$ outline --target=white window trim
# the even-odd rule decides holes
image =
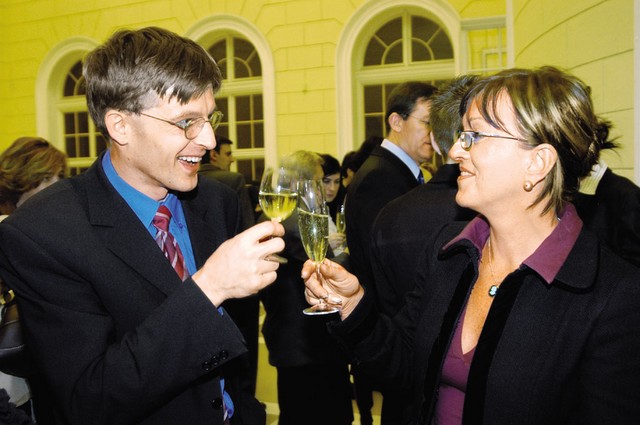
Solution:
[[[450,39],[454,50],[453,74],[459,74],[460,17],[457,12],[447,0],[374,0],[369,2],[356,11],[345,26],[338,42],[336,50],[336,81],[337,147],[339,157],[358,146],[364,136],[360,132],[358,124],[361,116],[357,110],[362,108],[362,98],[359,103],[354,102],[354,96],[361,92],[361,88],[355,85],[354,70],[356,66],[355,50],[356,46],[360,48],[363,42],[369,38],[378,27],[371,23],[388,21],[388,11],[406,8],[419,10],[428,16],[434,17],[438,23],[442,25]]]
[[[72,37],[61,42],[50,50],[43,60],[37,75],[35,88],[36,114],[36,124],[37,134],[49,141],[60,150],[65,151],[63,130],[64,126],[63,117],[59,105],[66,77],[70,69],[77,61],[82,59],[86,53],[98,46],[97,41],[84,37]],[[86,101],[83,108],[86,110]]]
[[[221,37],[229,35],[230,30],[236,32],[241,36],[247,39],[255,48],[260,58],[262,73],[262,87],[264,130],[264,150],[265,166],[277,164],[279,158],[276,127],[275,70],[272,53],[267,41],[259,30],[254,24],[242,17],[225,14],[216,14],[205,18],[197,22],[184,34],[202,45],[207,45]],[[225,90],[224,84],[219,94],[224,96]],[[251,151],[257,153],[260,149]],[[247,82],[242,84],[252,84]]]

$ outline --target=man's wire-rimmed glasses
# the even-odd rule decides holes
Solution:
[[[464,150],[469,151],[473,144],[477,143],[480,139],[489,137],[521,141],[526,143],[526,140],[516,137],[499,135],[480,132],[474,131],[459,131],[457,139]]]
[[[418,117],[412,115],[408,115],[408,117],[411,117],[417,120],[423,124],[427,129],[427,130],[431,130],[431,126],[430,121],[422,119]]]
[[[210,118],[206,119],[201,117],[193,119],[187,119],[176,122],[171,121],[140,112],[141,115],[167,123],[177,127],[183,130],[186,138],[189,140],[195,139],[200,133],[206,122],[209,122],[214,131],[217,129],[221,122],[224,115],[221,111],[216,110],[212,114]]]

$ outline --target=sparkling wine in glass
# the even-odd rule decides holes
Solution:
[[[344,205],[340,205],[337,212],[336,213],[336,226],[338,233],[343,233],[343,235],[346,231],[345,210],[345,209]]]
[[[302,243],[307,255],[314,263],[316,267],[316,273],[319,279],[322,279],[319,268],[326,255],[329,244],[328,238],[329,234],[329,211],[325,201],[324,186],[321,180],[303,180],[298,183],[298,225]],[[319,303],[303,310],[303,313],[309,315],[316,315],[333,313],[340,310],[336,305],[327,302],[328,297],[318,299]]]
[[[343,236],[346,232],[345,205],[340,205],[336,213],[336,226],[337,232],[343,234]],[[344,247],[345,243],[344,242],[339,246]]]
[[[277,168],[267,167],[264,172],[259,189],[259,203],[263,213],[273,221],[281,222],[290,216],[293,212],[297,203],[297,193],[296,189],[297,179],[297,174],[292,170],[281,167]],[[277,254],[272,254],[268,258],[283,264],[287,263],[287,259]]]

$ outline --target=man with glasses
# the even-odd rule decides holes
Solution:
[[[371,270],[369,264],[372,227],[376,216],[387,203],[424,182],[419,164],[430,160],[434,151],[431,143],[429,117],[430,99],[436,91],[435,86],[420,82],[406,82],[399,85],[390,93],[387,103],[386,121],[388,133],[381,145],[376,147],[358,170],[348,188],[345,203],[345,208],[347,243],[350,254],[350,261],[353,271],[367,290],[375,291],[371,278]],[[355,371],[356,391],[363,425],[373,423],[368,408],[362,401],[363,393],[370,392],[363,388]]]
[[[88,107],[96,126],[110,142],[109,147],[83,175],[58,183],[32,199],[0,226],[0,275],[17,293],[25,335],[48,391],[40,396],[52,399],[56,409],[52,424],[265,424],[265,411],[253,397],[236,390],[236,377],[224,374],[247,349],[239,329],[220,305],[226,300],[250,296],[275,280],[278,264],[264,259],[284,248],[281,237],[284,228],[275,222],[262,223],[242,232],[237,195],[222,183],[198,178],[198,168],[203,154],[215,146],[214,130],[223,117],[216,109],[215,95],[223,78],[214,60],[197,43],[157,27],[133,31],[121,30],[87,56],[84,65]]]
[[[381,311],[391,317],[395,316],[404,304],[404,297],[414,286],[416,265],[423,257],[425,248],[432,234],[445,224],[454,221],[469,221],[477,214],[472,210],[461,207],[456,203],[455,198],[458,189],[457,180],[460,174],[459,164],[448,158],[448,153],[453,144],[459,140],[462,119],[459,113],[461,101],[471,85],[479,78],[474,75],[463,75],[452,80],[432,97],[430,116],[434,148],[447,159],[446,163],[440,166],[431,179],[425,184],[419,186],[390,202],[382,209],[375,222],[372,233],[371,263]]]

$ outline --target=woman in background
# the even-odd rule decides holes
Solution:
[[[63,178],[66,171],[66,156],[44,139],[35,137],[20,137],[0,155],[0,213],[5,216],[10,214],[30,197],[36,193]]]
[[[322,179],[325,190],[326,200],[330,215],[329,228],[329,243],[335,257],[345,252],[346,242],[346,236],[344,232],[339,232],[336,225],[337,213],[342,209],[346,190],[341,183],[341,171],[340,164],[336,158],[328,154],[321,154],[323,161],[322,167],[323,171],[323,177]]]
[[[66,175],[66,155],[54,147],[47,140],[37,137],[21,137],[14,141],[0,156],[0,222],[23,204],[27,199],[61,179]],[[31,417],[35,416],[39,424],[46,424],[50,417],[46,406],[50,398],[47,394],[39,394],[38,376],[31,377],[27,380],[0,372],[0,388],[5,389],[10,397],[9,401],[17,406]],[[3,293],[7,289],[0,280],[0,289]],[[33,392],[35,393],[34,400],[30,401]]]

